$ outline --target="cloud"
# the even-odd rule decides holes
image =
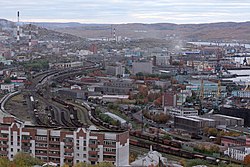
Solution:
[[[250,4],[249,0],[203,0],[153,0],[155,1],[149,0],[42,0],[38,1],[30,0],[21,0],[15,1],[5,0],[1,0],[1,4],[0,17],[16,21],[16,13],[19,9],[21,13],[21,20],[30,21],[28,20],[37,21],[41,20],[61,22],[70,22],[74,21],[86,23],[126,23],[137,22],[150,23],[161,22],[184,23],[197,23],[225,21],[234,21],[238,22],[243,21],[247,21],[250,17]]]

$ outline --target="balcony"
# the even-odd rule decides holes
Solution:
[[[89,146],[87,147],[92,148],[97,148],[98,146],[98,144],[89,144]]]
[[[36,151],[35,156],[47,156],[47,153],[41,153],[37,152]]]
[[[30,143],[30,140],[28,139],[22,139],[21,142],[24,143]]]
[[[104,143],[103,147],[112,148],[116,148],[116,145],[105,145]]]
[[[48,148],[49,147],[36,146],[35,145],[36,150],[47,150]]]
[[[96,161],[94,162],[98,161],[98,157],[93,158],[95,157],[89,157],[89,159],[87,160],[92,161]]]
[[[8,148],[8,145],[6,144],[7,145],[3,144],[1,146],[0,144],[0,148]]]
[[[88,154],[91,155],[98,155],[98,151],[88,151]]]
[[[74,152],[73,148],[65,148],[65,152]]]
[[[116,152],[110,152],[104,151],[103,154],[106,155],[116,155]]]
[[[60,157],[60,153],[49,153],[49,155],[48,153],[49,157]]]
[[[0,137],[0,141],[8,141],[8,138],[4,137]]]
[[[60,146],[58,145],[49,145],[49,150],[60,150]]]
[[[103,161],[115,162],[117,160],[114,158],[103,158]]]
[[[73,159],[73,153],[71,154],[64,154],[65,159]]]
[[[8,155],[8,151],[0,151],[0,153],[2,156],[5,155],[7,156]]]
[[[49,141],[49,144],[60,145],[60,141]]]

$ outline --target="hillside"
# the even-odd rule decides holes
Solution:
[[[116,34],[119,36],[125,36],[131,38],[169,38],[173,37],[181,39],[191,40],[195,41],[200,40],[211,41],[226,40],[231,41],[233,40],[250,41],[250,22],[235,23],[233,22],[225,22],[221,23],[199,24],[182,24],[180,25],[167,23],[149,24],[142,24],[138,23],[128,24],[117,24],[112,26],[116,28]],[[46,27],[57,31],[74,35],[81,37],[111,37],[111,25],[105,24],[91,24],[69,23],[36,23],[37,25]]]

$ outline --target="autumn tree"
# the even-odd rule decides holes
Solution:
[[[154,104],[157,106],[161,106],[162,104],[162,96],[158,98],[154,101]]]
[[[244,164],[248,166],[250,166],[250,154],[249,154],[245,156],[244,160]]]

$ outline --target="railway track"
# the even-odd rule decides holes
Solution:
[[[93,125],[93,123],[89,120],[88,115],[88,110],[82,106],[81,105],[69,102],[66,102],[72,105],[78,109],[78,110],[77,114],[80,116],[77,116],[81,119],[82,123],[89,125]]]

